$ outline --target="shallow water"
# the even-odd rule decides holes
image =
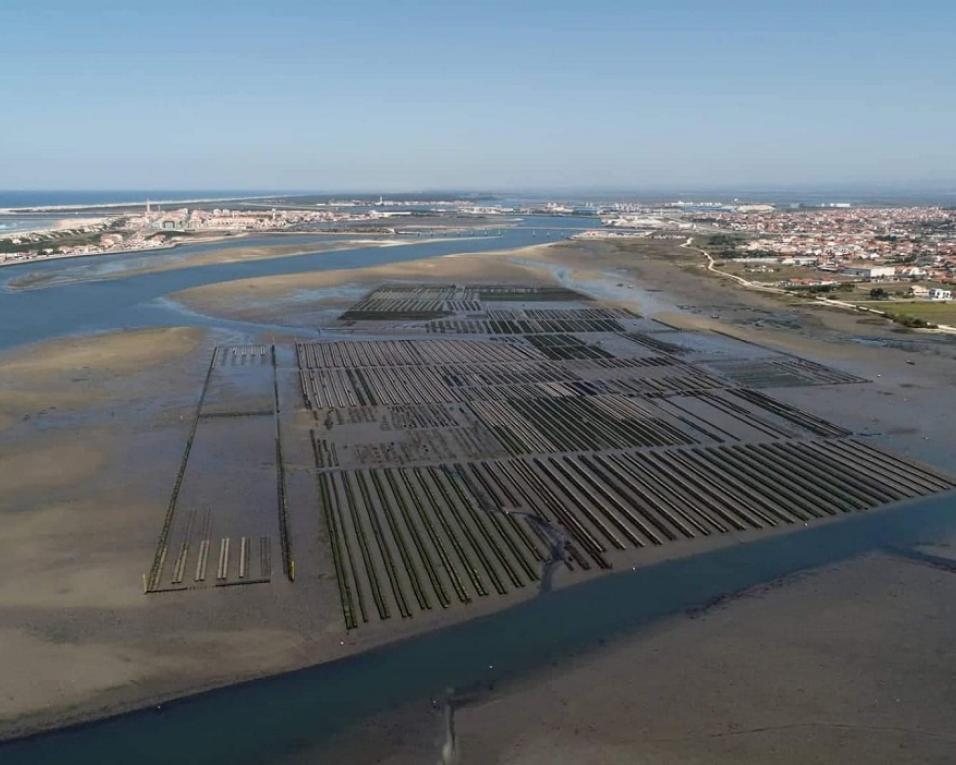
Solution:
[[[7,765],[71,762],[75,765],[90,765],[108,762],[163,763],[174,761],[245,765],[254,763],[323,762],[320,752],[335,735],[371,715],[406,702],[442,697],[446,688],[479,688],[543,666],[558,657],[593,647],[610,636],[623,634],[657,618],[713,602],[716,598],[811,567],[831,563],[889,545],[910,545],[956,528],[951,493],[788,534],[780,535],[618,574],[543,595],[529,603],[350,658],[267,679],[238,685],[87,725],[0,745],[0,761]]]
[[[183,267],[159,272],[125,277],[116,275],[126,257],[143,258],[142,254],[96,256],[78,267],[97,269],[108,279],[82,281],[30,290],[10,290],[8,283],[29,273],[69,273],[78,268],[75,258],[3,267],[0,272],[0,349],[70,334],[155,326],[216,325],[215,319],[178,311],[165,296],[183,289],[232,280],[284,274],[364,267],[437,256],[516,248],[565,239],[579,229],[595,226],[595,219],[534,216],[524,219],[517,226],[486,237],[424,241],[396,247],[367,247],[242,262]],[[281,235],[240,238],[233,241],[182,246],[173,252],[176,260],[184,260],[191,254],[232,247],[245,247],[265,244],[303,244],[316,241],[315,235],[299,237]]]

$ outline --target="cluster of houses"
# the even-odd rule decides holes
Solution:
[[[956,284],[956,209],[907,207],[903,208],[871,208],[762,211],[758,214],[720,211],[703,216],[723,230],[746,232],[757,236],[735,247],[734,260],[740,262],[800,266],[821,272],[814,277],[791,280],[803,286],[851,281],[876,282],[911,282],[910,296],[918,299],[938,301],[951,300],[953,290],[946,285]]]

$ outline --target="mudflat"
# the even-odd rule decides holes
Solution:
[[[112,260],[107,267],[97,261],[97,256],[84,257],[59,269],[29,271],[10,280],[6,287],[15,291],[36,289],[80,283],[130,277],[190,267],[246,262],[299,255],[341,251],[361,247],[385,247],[413,243],[414,240],[378,237],[369,239],[345,238],[331,240],[317,237],[311,243],[282,243],[282,235],[273,235],[274,244],[241,246],[241,240],[232,246],[209,249],[184,255],[175,247],[164,249],[145,255],[129,254],[120,261]]]
[[[397,335],[336,324],[338,315],[380,284],[565,287],[662,324],[652,338],[678,342],[681,330],[699,331],[790,354],[870,382],[765,389],[772,398],[851,431],[874,447],[947,472],[956,469],[956,445],[944,416],[955,405],[956,347],[952,340],[790,300],[744,291],[706,273],[693,253],[672,240],[637,243],[568,242],[501,252],[440,257],[370,268],[250,279],[192,289],[169,296],[197,313],[226,320],[221,328],[174,327],[65,338],[7,352],[0,360],[0,503],[7,532],[0,541],[0,631],[19,659],[1,665],[0,732],[11,736],[153,704],[189,693],[340,658],[538,598],[534,587],[499,599],[477,598],[470,606],[346,628],[329,529],[320,512],[309,432],[323,427],[305,403],[295,350],[297,341],[422,338],[410,325]],[[453,696],[455,743],[465,761],[542,762],[727,761],[818,761],[835,748],[860,763],[888,746],[899,747],[901,761],[942,761],[951,744],[942,718],[951,666],[950,572],[906,557],[877,553],[762,587],[707,611],[682,614],[612,639],[554,667]],[[269,583],[144,594],[174,483],[216,348],[276,347],[275,394],[281,404],[294,582],[283,559],[275,530]],[[445,717],[423,699],[369,726],[359,721],[337,741],[308,751],[349,752],[349,762],[410,762],[435,756],[448,741]],[[195,491],[200,503],[232,490],[235,475],[216,467],[230,440],[212,425],[198,435]],[[259,403],[239,378],[222,382],[222,395]],[[933,538],[918,549],[947,560],[951,538]],[[557,589],[594,578],[557,571]],[[639,567],[670,556],[638,553],[626,561]],[[270,325],[258,332],[229,325],[231,319]],[[259,527],[234,539],[267,536]],[[237,452],[232,460],[257,459]]]

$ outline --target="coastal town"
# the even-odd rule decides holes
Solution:
[[[663,201],[652,204],[628,200],[581,201],[507,200],[493,197],[445,198],[381,197],[376,198],[239,200],[229,205],[162,206],[150,202],[98,217],[60,221],[56,228],[9,234],[0,240],[0,266],[58,258],[152,250],[255,233],[311,232],[316,233],[426,233],[430,230],[508,225],[521,216],[592,217],[596,226],[574,233],[577,239],[631,240],[645,237],[684,239],[708,257],[709,270],[731,277],[744,286],[785,291],[818,299],[833,293],[851,307],[877,311],[916,329],[956,324],[956,210],[937,206],[856,206],[842,201],[807,206],[789,203],[772,204],[743,201]]]
[[[933,328],[956,324],[956,209],[933,206],[854,206],[846,202],[813,206],[679,201],[653,206],[619,203],[599,209],[602,226],[577,234],[575,238],[625,241],[643,238],[682,238],[706,257],[708,271],[731,278],[743,286],[824,300],[832,304],[874,312],[912,328]],[[839,300],[827,299],[832,292]]]
[[[933,280],[943,283],[956,282],[956,211],[935,207],[904,207],[900,208],[831,208],[808,211],[740,211],[693,215],[692,222],[712,225],[718,229],[743,236],[723,240],[722,255],[742,262],[805,266],[827,274],[873,281],[886,279]],[[836,282],[836,276],[787,280],[793,284],[819,285]]]
[[[165,210],[146,201],[143,211],[82,220],[82,225],[70,226],[68,218],[52,229],[16,233],[0,239],[0,266],[47,259],[139,251],[166,248],[186,241],[193,242],[252,232],[273,232],[307,230],[317,225],[347,221],[371,220],[389,215],[381,212],[363,213],[333,209],[244,209],[187,207]]]
[[[711,270],[721,272],[747,286],[785,290],[791,294],[817,299],[877,313],[909,328],[949,328],[956,323],[956,303],[952,302],[956,283],[956,210],[939,207],[889,207],[855,208],[841,205],[810,210],[774,209],[694,212],[689,221],[714,233],[697,238],[699,246],[705,248]]]
[[[450,233],[455,219],[463,231],[489,221],[500,227],[517,213],[558,215],[584,212],[556,203],[518,208],[500,204],[482,204],[475,198],[454,199],[386,198],[381,195],[377,198],[346,198],[317,201],[278,197],[267,200],[218,200],[232,205],[213,206],[211,199],[192,206],[158,204],[147,201],[118,210],[110,207],[79,209],[63,208],[63,218],[56,217],[54,210],[36,208],[0,211],[8,221],[40,212],[50,216],[45,226],[15,230],[0,236],[0,266],[54,259],[163,249],[183,243],[194,243],[254,233],[343,233],[424,235],[437,230]],[[79,214],[85,217],[66,217]]]

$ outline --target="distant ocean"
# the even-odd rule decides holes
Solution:
[[[748,187],[693,187],[618,189],[564,189],[559,191],[533,190],[509,193],[506,202],[525,203],[529,200],[539,203],[551,200],[569,202],[580,200],[595,204],[607,204],[619,201],[628,201],[652,205],[667,203],[679,200],[716,202],[725,204],[742,203],[767,203],[782,207],[797,206],[818,206],[836,203],[848,203],[855,206],[892,206],[925,205],[956,206],[956,184],[947,188],[915,188],[849,187],[845,186],[827,187],[805,187],[764,189]]]
[[[38,191],[0,190],[0,210],[29,208],[78,207],[111,204],[141,204],[147,199],[159,203],[183,200],[240,198],[274,195],[280,192],[247,190],[158,190],[42,190]],[[65,213],[57,210],[12,214],[0,213],[0,236],[19,231],[27,231],[50,227],[55,221],[70,217],[90,217],[88,212]]]
[[[57,206],[78,206],[127,203],[131,204],[140,203],[147,199],[159,201],[171,201],[193,199],[207,199],[263,196],[276,194],[281,192],[248,190],[172,190],[158,189],[156,190],[53,190],[31,191],[10,191],[0,190],[0,209]]]

